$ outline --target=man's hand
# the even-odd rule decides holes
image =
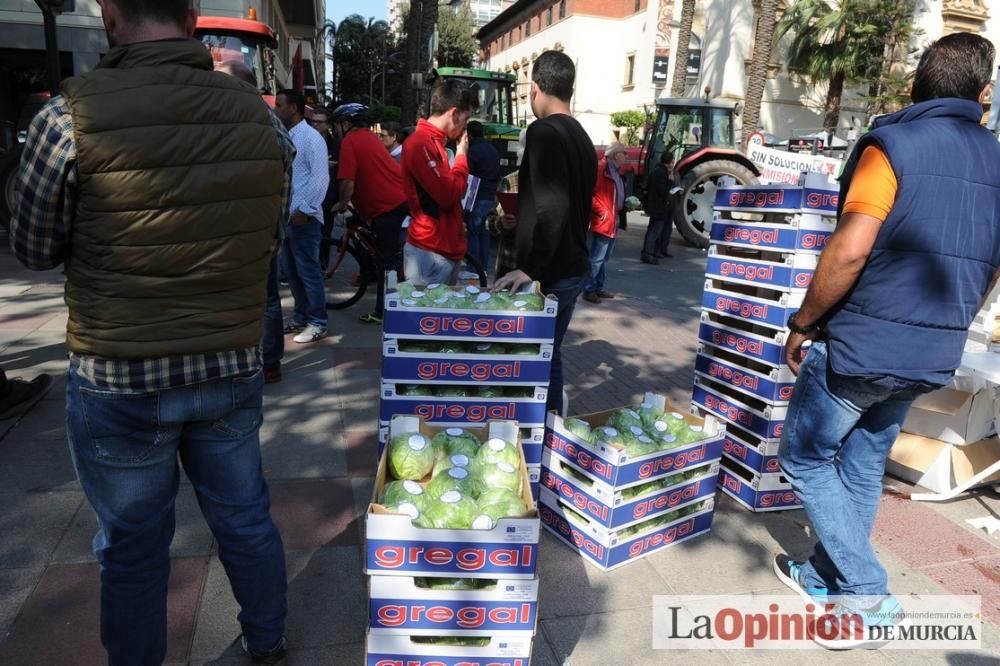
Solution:
[[[456,156],[466,155],[468,150],[468,146],[469,140],[467,130],[461,136],[458,141],[456,148]]]
[[[798,333],[790,332],[785,345],[785,361],[794,375],[798,376],[802,359],[802,346],[807,341],[813,341],[819,338],[819,331],[815,331],[807,335]]]
[[[500,223],[502,228],[506,230],[511,230],[517,228],[517,219],[515,215],[509,214],[504,214],[500,219]]]
[[[297,210],[289,217],[289,224],[297,226],[306,224],[309,220],[308,216],[300,211],[301,210]]]
[[[525,286],[529,285],[533,282],[532,278],[521,270],[516,270],[506,274],[495,282],[493,289],[494,292],[508,290],[512,293],[518,292]]]

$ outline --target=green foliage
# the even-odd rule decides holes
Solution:
[[[613,127],[622,128],[624,132],[621,138],[622,143],[628,146],[635,146],[639,144],[639,131],[644,125],[646,118],[645,114],[641,111],[637,110],[627,110],[611,113],[611,122]]]
[[[334,37],[333,51],[334,67],[334,97],[337,103],[359,102],[371,105],[377,100],[384,104],[394,100],[382,100],[383,76],[391,77],[385,83],[385,90],[394,91],[397,87],[392,78],[394,70],[394,59],[392,55],[398,48],[387,23],[358,15],[352,15],[345,18],[337,27]]]
[[[368,116],[370,124],[383,124],[389,122],[400,122],[401,118],[401,111],[400,107],[392,105],[373,104],[369,108],[369,112]]]
[[[465,0],[455,11],[445,9],[439,13],[438,28],[437,65],[444,67],[472,67],[479,47],[476,39],[474,21],[469,2]]]

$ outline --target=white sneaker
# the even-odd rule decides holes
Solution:
[[[309,343],[317,341],[321,339],[327,335],[327,331],[313,324],[309,324],[298,334],[292,340],[297,343]]]

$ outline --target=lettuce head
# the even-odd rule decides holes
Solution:
[[[435,460],[435,454],[429,440],[420,433],[406,433],[390,438],[388,450],[388,466],[390,474],[396,479],[405,480],[420,480],[432,471]]]

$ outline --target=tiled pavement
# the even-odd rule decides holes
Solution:
[[[810,549],[810,527],[802,511],[752,515],[723,497],[710,535],[658,553],[611,573],[600,573],[546,534],[538,567],[542,585],[539,633],[534,645],[534,665],[645,665],[690,659],[713,664],[793,663],[1000,664],[1000,537],[974,531],[963,520],[1000,511],[998,495],[986,490],[945,505],[918,505],[900,497],[905,485],[889,479],[895,491],[885,495],[876,531],[877,546],[898,595],[952,592],[981,595],[988,626],[980,653],[700,652],[694,655],[651,651],[651,594],[718,594],[783,590],[769,571],[768,558],[780,548],[801,556]],[[365,583],[361,572],[362,514],[370,495],[378,388],[379,340],[372,329],[355,323],[362,306],[331,315],[332,337],[306,348],[289,343],[283,382],[266,388],[262,444],[266,474],[271,482],[274,514],[288,553],[291,664],[362,664],[366,614]],[[6,237],[0,238],[0,365],[11,375],[51,372],[60,377],[56,388],[23,419],[0,423],[0,664],[100,664],[103,656],[98,637],[98,576],[89,548],[95,521],[74,477],[63,432],[64,312],[59,272],[32,274],[19,268],[6,250]],[[566,348],[566,374],[573,413],[584,413],[635,402],[648,389],[665,392],[682,405],[689,399],[704,254],[677,244],[674,259],[654,268],[636,260],[645,222],[640,217],[620,240],[607,285],[623,296],[596,306],[580,301]],[[169,601],[169,664],[241,664],[234,600],[189,486],[180,489]]]

